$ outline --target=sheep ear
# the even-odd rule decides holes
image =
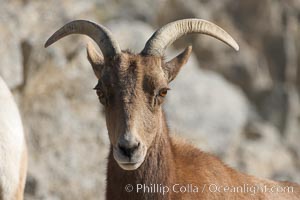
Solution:
[[[104,57],[100,54],[97,51],[94,46],[90,41],[87,46],[87,57],[89,61],[92,66],[94,72],[97,78],[100,79],[102,69],[104,65]]]
[[[167,76],[168,80],[168,82],[170,82],[176,77],[179,72],[181,68],[188,60],[191,54],[192,50],[192,46],[188,46],[183,52],[165,64],[164,69],[165,72]]]

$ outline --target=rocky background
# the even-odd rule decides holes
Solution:
[[[85,45],[90,40],[83,36],[74,36],[66,38],[47,49],[43,47],[45,41],[51,34],[65,23],[75,19],[88,19],[108,26],[117,38],[123,49],[130,48],[136,52],[140,51],[155,29],[173,20],[192,17],[207,19],[219,25],[229,32],[241,45],[238,54],[222,43],[206,36],[193,35],[182,38],[173,45],[167,54],[167,59],[189,44],[193,45],[194,53],[176,80],[171,85],[172,89],[165,106],[173,133],[182,136],[200,148],[216,154],[229,165],[244,172],[262,177],[300,182],[300,59],[300,0],[255,0],[247,1],[225,0],[221,1],[195,0],[148,0],[144,1],[126,0],[98,0],[90,1],[68,0],[51,0],[47,1],[31,0],[0,0],[0,73],[13,92],[20,108],[27,136],[30,158],[26,194],[28,200],[84,200],[104,199],[106,159],[109,144],[102,109],[92,88],[96,84],[96,80],[86,58]]]

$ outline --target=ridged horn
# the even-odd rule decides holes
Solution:
[[[45,48],[54,43],[60,39],[68,35],[73,34],[81,34],[86,35],[93,39],[97,44],[101,50],[104,57],[108,57],[116,55],[121,53],[120,47],[119,46],[117,42],[113,37],[111,33],[108,29],[101,25],[85,20],[76,20],[70,22],[66,24],[58,30],[49,38],[45,44]]]
[[[200,19],[184,19],[172,22],[162,27],[155,32],[147,42],[143,50],[142,49],[142,54],[146,55],[163,56],[165,51],[167,47],[182,36],[192,33],[196,33],[208,35],[213,37],[225,43],[233,48],[237,51],[240,49],[236,41],[224,30],[218,26],[208,21]]]

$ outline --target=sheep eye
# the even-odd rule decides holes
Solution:
[[[164,88],[159,91],[159,96],[164,97],[167,95],[168,90],[171,90],[168,88]]]
[[[104,97],[104,95],[103,91],[102,91],[99,83],[92,89],[96,90],[96,94],[97,94],[99,98]]]
[[[102,89],[101,88],[100,84],[98,83],[94,89],[95,91],[96,89],[96,93],[100,101],[100,103],[103,103],[101,104],[106,105],[107,102],[106,101],[105,95]]]
[[[96,93],[99,98],[104,98],[104,94],[103,91],[102,91],[98,89],[97,88]]]
[[[107,103],[107,97],[106,99],[105,95],[102,90],[96,90],[97,95],[99,100],[101,104],[106,105],[107,105],[108,101]]]

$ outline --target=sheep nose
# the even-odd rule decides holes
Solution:
[[[136,151],[139,147],[140,146],[140,142],[135,141],[133,142],[125,140],[121,140],[118,145],[118,147],[120,151],[123,155],[129,157],[127,158],[131,158]]]

